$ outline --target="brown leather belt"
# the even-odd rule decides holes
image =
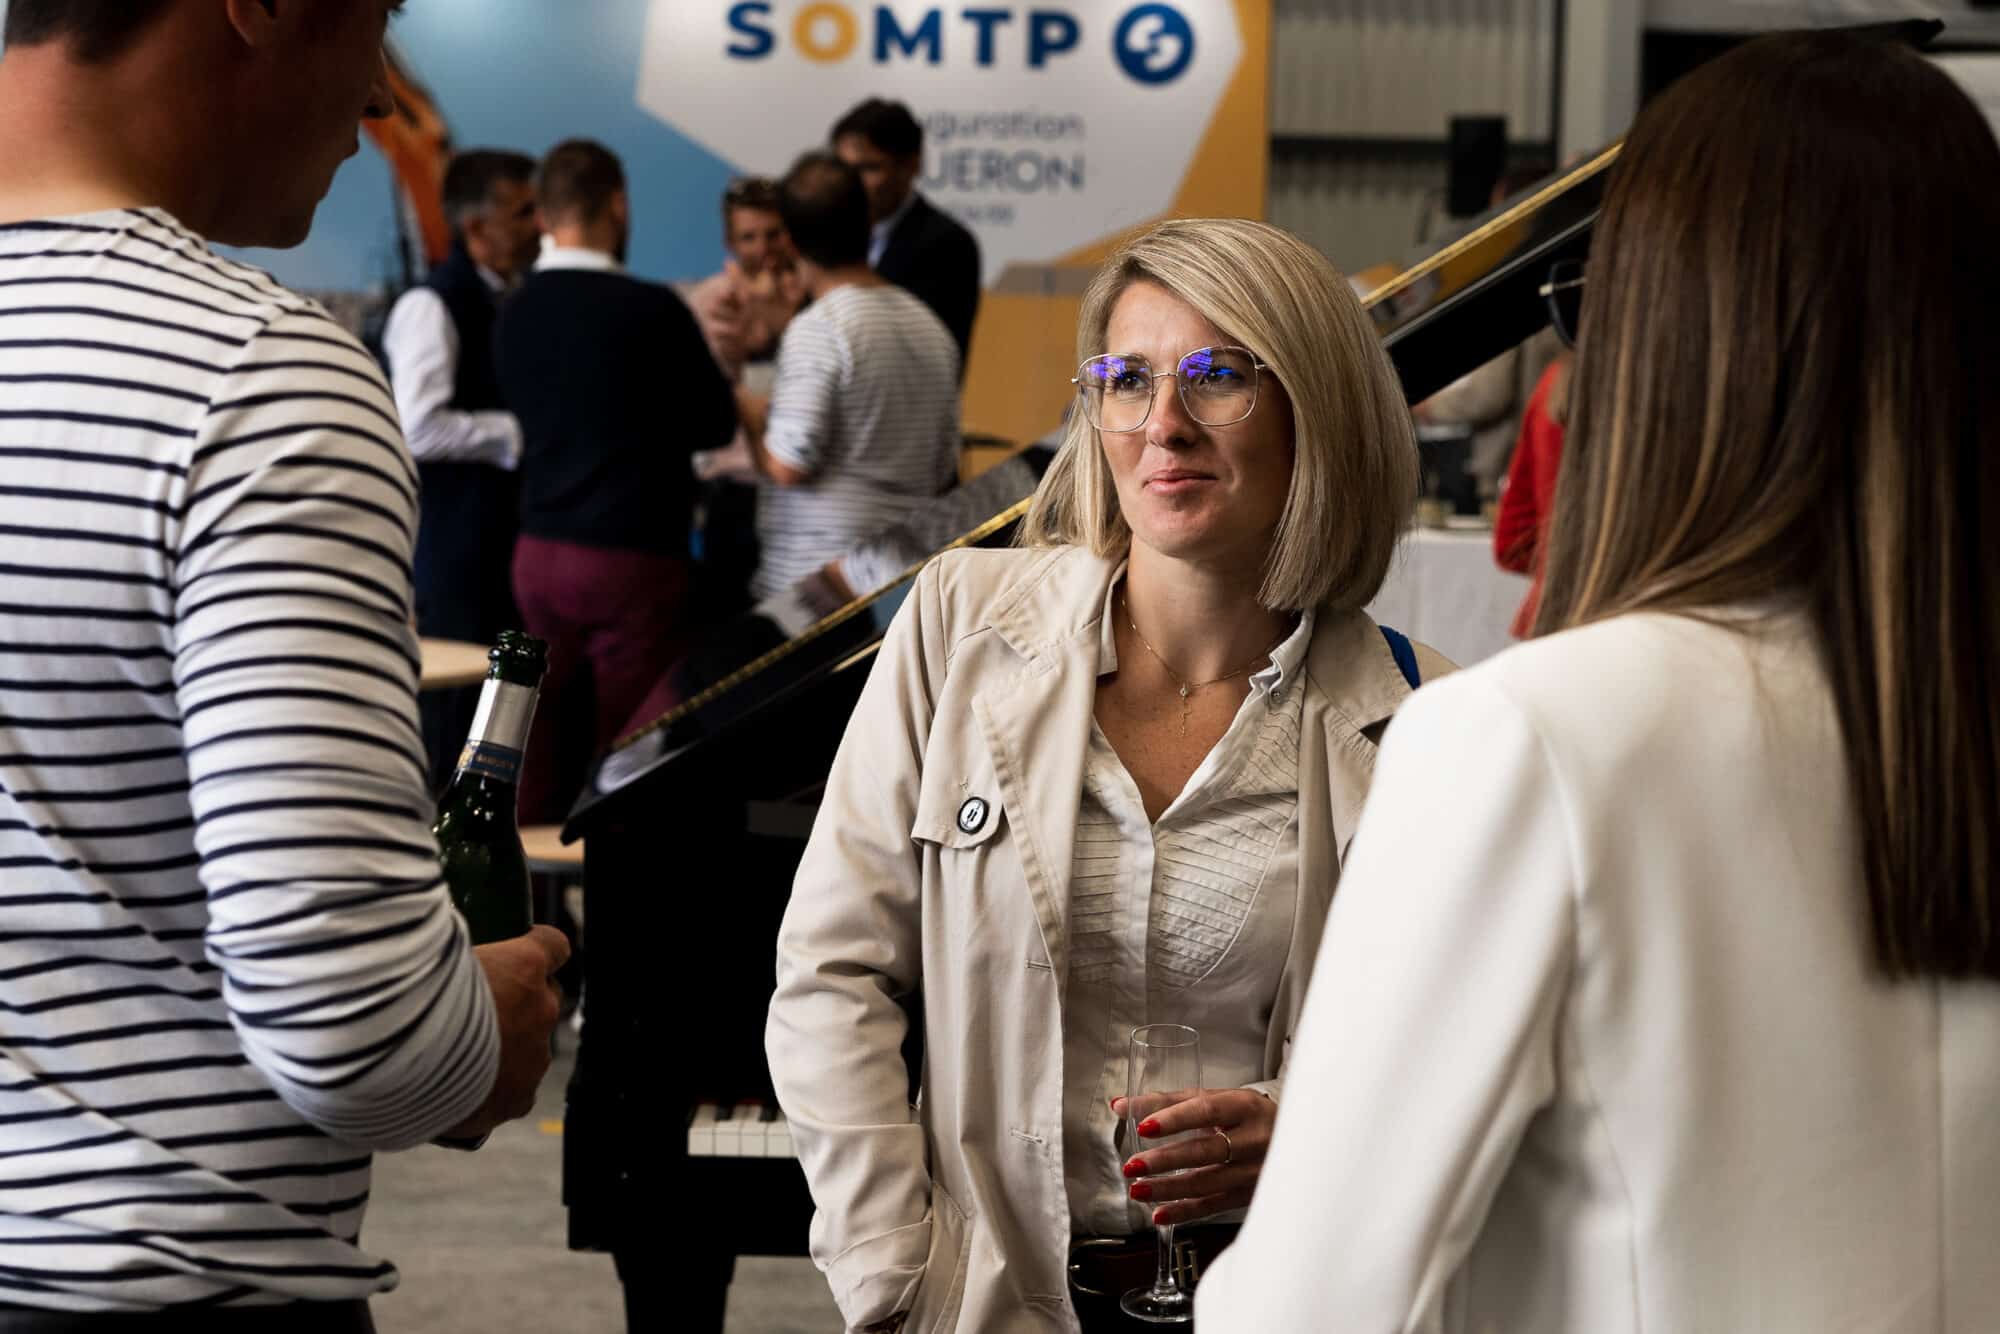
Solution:
[[[1119,1302],[1125,1292],[1152,1284],[1158,1266],[1157,1235],[1151,1231],[1127,1237],[1077,1237],[1069,1249],[1068,1280],[1073,1305],[1086,1334],[1122,1331],[1150,1331],[1157,1334],[1165,1327],[1134,1321],[1120,1310]],[[1200,1224],[1177,1227],[1172,1264],[1180,1286],[1191,1292],[1208,1266],[1238,1236],[1239,1224]]]

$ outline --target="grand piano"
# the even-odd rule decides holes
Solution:
[[[567,824],[566,837],[585,837],[586,1019],[567,1105],[564,1194],[572,1246],[616,1255],[632,1331],[718,1330],[736,1255],[804,1254],[812,1205],[773,1098],[761,1038],[774,976],[774,939],[835,750],[890,619],[916,571],[709,683],[606,755]],[[1541,288],[1553,263],[1585,256],[1616,147],[1552,179],[1369,295],[1366,301],[1413,404],[1548,325]],[[994,515],[949,545],[1005,543],[1026,507],[1022,502]]]

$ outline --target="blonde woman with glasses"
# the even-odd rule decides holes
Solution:
[[[1173,221],[1144,234],[1110,259],[1085,296],[1079,334],[1078,411],[1024,526],[1023,550],[958,552],[927,567],[889,633],[836,761],[782,930],[767,1040],[771,1069],[818,1206],[811,1246],[851,1330],[1067,1331],[1120,1328],[1119,1292],[1154,1276],[1154,1224],[1177,1223],[1195,1264],[1214,1254],[1255,1187],[1282,1092],[1292,1026],[1384,725],[1415,683],[1449,668],[1360,611],[1378,588],[1414,498],[1417,456],[1399,384],[1350,288],[1324,257],[1285,231],[1246,221]],[[1119,1135],[1129,1034],[1156,1021],[1199,1030],[1206,1085],[1152,1118],[1136,1144]],[[901,1052],[912,1011],[919,1013],[926,1058],[916,1107]]]
[[[1937,68],[1909,49],[1845,33],[1762,38],[1687,76],[1642,113],[1627,142],[1593,242],[1538,638],[1424,693],[1395,723],[1321,952],[1264,1185],[1242,1233],[1197,1294],[1204,1334],[1317,1332],[1987,1334],[2000,1329],[2000,398],[2000,151],[1978,108]],[[1437,776],[1450,775],[1453,819],[1436,819]]]

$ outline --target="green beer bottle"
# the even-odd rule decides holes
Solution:
[[[547,643],[517,631],[503,631],[489,655],[490,666],[471,729],[454,776],[439,805],[439,816],[433,828],[451,898],[466,921],[473,943],[482,944],[526,934],[533,924],[532,891],[516,820],[517,784],[547,658]]]

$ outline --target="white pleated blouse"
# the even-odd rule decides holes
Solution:
[[[1072,1228],[1077,1233],[1119,1236],[1149,1227],[1149,1207],[1131,1202],[1121,1166],[1133,1148],[1119,1145],[1109,1099],[1127,1094],[1128,1044],[1133,1028],[1152,1023],[1184,1023],[1200,1031],[1205,1086],[1270,1089],[1258,1082],[1266,1057],[1269,1019],[1293,935],[1297,882],[1296,816],[1302,689],[1296,688],[1315,624],[1309,611],[1264,668],[1249,678],[1250,691],[1230,727],[1156,823],[1149,823],[1137,784],[1093,721],[1079,806],[1070,889],[1071,957],[1064,1009],[1064,1161]],[[1114,579],[1107,593],[1100,638],[1099,676],[1118,670],[1113,598],[1123,579]]]

